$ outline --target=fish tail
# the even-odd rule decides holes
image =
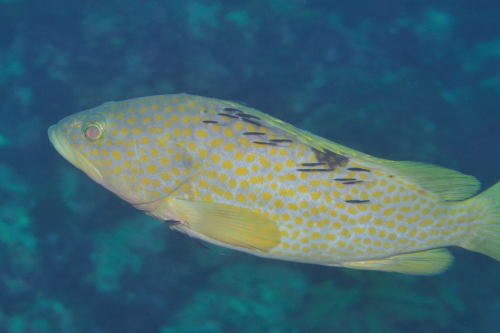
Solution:
[[[466,249],[484,254],[500,261],[500,181],[490,188],[465,202],[470,203],[477,214],[478,219],[471,222],[469,231],[464,239],[459,245]]]

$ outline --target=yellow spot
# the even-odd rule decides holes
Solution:
[[[262,194],[262,198],[266,201],[270,201],[272,197],[272,195],[268,192],[263,192]]]
[[[192,151],[196,150],[196,143],[194,142],[189,142],[188,144],[188,148]]]
[[[271,166],[271,162],[266,157],[262,156],[259,157],[261,165],[265,168],[269,168]]]
[[[220,157],[217,153],[213,153],[211,157],[213,162],[215,163],[219,163],[220,159]]]
[[[315,232],[311,233],[311,238],[317,240],[315,239],[319,239],[321,235],[319,232]]]
[[[184,156],[179,152],[177,152],[176,154],[175,152],[174,159],[176,162],[180,162],[182,160],[182,156]]]
[[[305,185],[304,184],[300,184],[298,187],[298,191],[304,193],[308,192],[308,187]]]
[[[312,200],[316,200],[320,198],[321,195],[320,192],[312,192],[311,194],[311,198]]]
[[[240,176],[244,176],[244,175],[248,174],[248,171],[246,167],[237,167],[235,171],[236,174]]]
[[[114,159],[119,160],[122,158],[121,153],[119,151],[115,150],[114,149],[111,153],[111,155]]]
[[[234,134],[231,128],[227,127],[225,127],[223,131],[223,134],[227,137],[229,138],[234,136]]]
[[[135,124],[136,122],[136,118],[134,117],[130,117],[127,119],[127,123],[131,125]]]
[[[239,192],[236,196],[236,199],[237,201],[242,203],[246,201],[246,199],[244,195],[240,193]]]
[[[364,233],[365,229],[366,228],[360,227],[355,227],[354,229],[353,227],[353,232],[356,233],[360,234],[363,233]]]
[[[240,182],[240,187],[244,189],[244,188],[248,188],[249,184],[247,180],[243,179]]]
[[[151,164],[147,166],[147,171],[150,173],[155,173],[157,172],[157,168],[156,165],[152,164]]]
[[[253,162],[255,159],[255,154],[251,153],[248,153],[245,157],[245,161],[249,163]]]
[[[426,218],[420,223],[419,224],[420,227],[424,227],[428,226],[432,224],[433,220],[429,218]]]
[[[168,157],[164,156],[163,156],[160,161],[161,161],[162,166],[163,165],[167,165],[169,164],[169,160]]]
[[[222,167],[227,168],[225,169],[229,169],[232,168],[233,164],[232,161],[228,160],[224,160],[222,164]]]
[[[235,148],[235,144],[231,142],[229,143],[227,143],[224,147],[225,150],[227,151],[231,151]]]
[[[327,233],[326,235],[326,239],[329,240],[334,240],[336,239],[336,235],[332,233]]]
[[[235,160],[239,161],[240,160],[243,158],[243,152],[239,150],[235,152],[234,156]]]
[[[279,200],[277,200],[274,202],[274,206],[277,208],[282,208],[283,206],[283,201]]]
[[[195,133],[199,138],[204,138],[208,137],[208,132],[204,129],[197,129]]]
[[[244,125],[242,121],[237,121],[234,125],[236,130],[239,131],[239,132],[244,130]]]
[[[184,128],[183,131],[183,135],[187,137],[187,136],[191,136],[192,132],[191,128]]]
[[[350,233],[348,229],[343,229],[341,232],[342,235],[347,238],[348,237],[350,236]]]
[[[198,151],[199,156],[204,159],[205,158],[207,157],[207,150],[204,148],[200,148]]]
[[[394,209],[395,208],[387,208],[389,209],[385,209],[383,212],[384,217],[385,216],[389,216],[393,213]]]
[[[400,233],[404,233],[407,229],[407,227],[402,225],[400,226],[398,226],[397,231]]]
[[[144,116],[142,120],[143,124],[147,124],[151,123],[151,117],[146,116],[145,118]]]

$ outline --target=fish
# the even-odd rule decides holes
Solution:
[[[64,158],[99,184],[140,210],[163,221],[171,228],[206,242],[266,258],[321,265],[419,275],[433,275],[445,271],[454,260],[448,248],[454,246],[481,253],[500,261],[500,182],[476,196],[481,184],[472,176],[438,166],[417,162],[385,160],[332,142],[254,109],[231,101],[186,94],[168,94],[111,102],[67,116],[48,129],[49,141]]]

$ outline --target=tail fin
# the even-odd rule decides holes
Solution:
[[[470,199],[470,203],[483,210],[482,221],[475,225],[470,234],[460,245],[466,249],[487,255],[499,261],[500,261],[500,181],[492,187],[475,197]]]

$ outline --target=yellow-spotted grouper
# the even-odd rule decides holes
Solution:
[[[453,259],[446,246],[459,246],[500,260],[500,183],[474,198],[480,184],[474,177],[433,165],[414,162],[383,160],[329,141],[248,107],[228,101],[184,94],[145,97],[106,103],[98,107],[68,116],[49,128],[50,141],[61,155],[95,181],[136,207],[157,218],[176,222],[170,224],[172,228],[208,242],[263,257],[324,265],[415,274],[433,274],[443,272]]]

